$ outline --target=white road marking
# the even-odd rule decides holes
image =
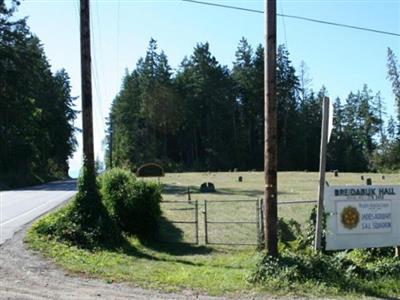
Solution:
[[[5,222],[1,223],[0,222],[0,226],[3,226],[25,216],[38,209],[39,209],[44,206],[45,206],[52,202],[50,201],[48,201],[30,210],[26,211],[26,212],[15,217]]]
[[[27,224],[42,215],[55,208],[72,198],[76,192],[74,182],[68,181],[70,182],[58,182],[26,189],[12,191],[0,192],[0,245],[10,238],[25,224]]]

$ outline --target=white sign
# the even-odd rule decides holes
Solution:
[[[328,215],[327,219],[326,250],[332,250],[358,248],[381,247],[400,245],[400,186],[333,186],[325,188],[324,201],[324,205],[325,211]]]
[[[327,142],[329,143],[333,129],[334,110],[333,102],[331,101],[330,100],[329,110],[329,114],[328,131],[328,135]]]

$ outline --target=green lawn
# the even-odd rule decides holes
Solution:
[[[163,197],[165,201],[180,201],[180,203],[162,203],[165,225],[163,229],[174,240],[181,238],[186,242],[194,239],[194,226],[190,224],[172,224],[167,220],[194,220],[193,204],[196,199],[199,204],[199,229],[200,245],[166,244],[143,244],[137,238],[128,237],[126,243],[118,249],[99,249],[93,252],[68,246],[37,235],[34,230],[30,230],[26,239],[31,249],[39,251],[69,272],[103,279],[109,282],[130,282],[146,288],[158,288],[168,291],[178,291],[184,289],[192,289],[199,292],[214,295],[226,295],[259,294],[320,296],[360,298],[366,295],[380,295],[384,297],[400,297],[400,279],[388,280],[387,289],[380,288],[379,292],[343,290],[325,284],[311,283],[288,285],[283,282],[276,282],[272,285],[262,286],[250,285],[246,279],[255,267],[256,247],[209,245],[204,244],[203,206],[204,200],[209,201],[209,207],[216,205],[209,212],[210,220],[255,220],[255,205],[233,203],[221,204],[215,200],[252,200],[262,196],[263,174],[258,172],[230,173],[190,173],[168,174],[161,180],[164,185]],[[279,174],[279,201],[316,200],[318,173],[284,172]],[[240,238],[252,235],[251,239],[256,239],[255,228],[253,223],[251,228],[218,228],[216,224],[210,231],[210,239],[236,240]],[[279,205],[279,215],[288,218],[292,218],[303,224],[308,217],[312,204]],[[327,179],[331,185],[348,184],[362,184],[359,174],[339,174],[338,179],[329,173]],[[371,177],[376,184],[391,184],[400,182],[400,175],[386,175],[386,179],[382,180],[380,175],[366,173],[365,177]],[[202,194],[197,191],[200,184],[207,181],[213,182],[217,190],[216,194]],[[192,192],[192,202],[188,203],[186,194],[188,185]],[[243,183],[237,182],[238,175],[243,177]],[[371,287],[378,284],[371,281]]]
[[[257,217],[256,200],[263,197],[263,172],[224,172],[222,173],[184,173],[168,174],[160,180],[163,185],[163,200],[168,201],[180,201],[180,203],[166,203],[162,205],[165,217],[170,220],[187,221],[195,221],[194,208],[194,200],[198,201],[199,215],[199,242],[204,244],[204,201],[207,200],[207,215],[209,221],[234,221],[255,222]],[[278,176],[278,203],[278,215],[286,219],[293,219],[303,226],[308,219],[315,203],[284,204],[283,202],[294,201],[317,200],[318,173],[312,172],[280,172]],[[209,242],[214,243],[257,243],[257,224],[208,224]],[[365,178],[371,178],[374,184],[398,184],[400,180],[400,174],[385,174],[385,181],[380,174],[339,173],[339,177],[334,177],[333,173],[327,173],[326,179],[330,185],[352,185],[365,184],[361,179],[361,174]],[[163,231],[164,239],[181,239],[186,242],[195,242],[195,226],[190,224],[168,224]],[[215,184],[216,193],[199,193],[199,187],[204,182],[211,182]],[[254,200],[246,202],[217,202],[227,200]],[[190,189],[192,202],[188,204],[188,188]],[[238,182],[239,175],[243,178],[243,182]]]

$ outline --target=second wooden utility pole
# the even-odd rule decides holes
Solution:
[[[264,174],[265,178],[264,199],[264,217],[265,247],[269,255],[274,256],[278,256],[277,218],[278,220],[277,211],[277,108],[276,85],[276,0],[265,0],[265,44],[264,61],[265,75],[264,98],[265,106],[264,111],[265,121],[265,143]]]
[[[94,161],[93,131],[92,99],[91,65],[91,55],[90,32],[90,23],[89,0],[80,0],[80,30],[81,52],[81,67],[82,109],[83,139],[83,146],[84,164],[87,170],[88,174],[95,174]]]
[[[324,210],[323,205],[325,186],[326,164],[326,158],[328,138],[329,124],[329,112],[330,100],[327,96],[323,100],[322,120],[321,135],[320,158],[319,174],[319,178],[318,199],[317,208],[316,223],[315,236],[314,249],[319,251],[322,247],[322,234],[323,228]]]

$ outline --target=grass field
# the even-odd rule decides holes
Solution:
[[[202,213],[204,200],[209,201],[209,220],[255,220],[255,205],[228,203],[218,204],[220,200],[252,200],[262,197],[263,174],[259,172],[229,173],[192,173],[168,174],[160,180],[164,184],[163,201],[179,201],[179,203],[162,203],[166,227],[164,228],[166,234],[170,234],[172,239],[182,238],[187,241],[194,240],[194,224],[171,224],[170,220],[194,220],[194,200],[199,202],[199,233],[201,246],[178,244],[146,244],[133,237],[127,237],[126,244],[119,249],[102,249],[91,251],[71,247],[39,235],[33,229],[28,233],[27,241],[31,249],[39,251],[69,272],[103,279],[109,282],[130,282],[146,288],[154,288],[172,291],[191,289],[201,293],[241,297],[241,295],[293,295],[359,299],[367,296],[392,297],[400,297],[400,283],[399,279],[373,281],[366,289],[349,287],[345,289],[332,286],[327,283],[309,282],[293,285],[282,282],[261,286],[251,285],[246,279],[256,266],[256,251],[254,246],[248,247],[212,245],[204,245],[204,217]],[[279,174],[279,202],[307,200],[316,200],[318,173],[283,172]],[[252,235],[251,239],[255,239],[254,228],[235,228],[228,225],[228,229],[210,228],[210,239],[236,240]],[[279,205],[279,215],[288,218],[292,218],[303,224],[309,215],[312,204]],[[361,174],[340,174],[336,179],[331,173],[326,177],[330,185],[363,184],[360,178]],[[364,174],[365,178],[370,177],[374,184],[399,184],[400,174],[387,174],[384,181],[379,174]],[[203,194],[198,191],[200,184],[209,180],[215,184],[217,193]],[[191,204],[187,200],[187,186],[191,188]],[[243,182],[237,182],[238,175],[243,177]]]
[[[200,243],[204,243],[204,201],[207,200],[207,218],[210,222],[229,221],[255,222],[257,217],[256,200],[263,197],[263,172],[224,172],[222,173],[182,173],[168,174],[160,180],[163,185],[163,199],[167,202],[162,205],[164,215],[167,220],[190,221],[195,221],[195,201],[198,200],[199,239]],[[292,219],[304,226],[309,217],[314,203],[285,204],[285,202],[292,202],[317,199],[318,179],[318,172],[279,172],[278,177],[278,204],[278,216],[287,219]],[[208,237],[210,243],[257,243],[257,224],[222,224],[214,223],[208,225]],[[365,184],[365,179],[371,177],[373,184],[398,184],[400,180],[400,174],[373,174],[341,173],[335,178],[333,173],[327,173],[326,180],[330,185],[356,185]],[[186,242],[195,242],[195,224],[170,224],[163,229],[164,240],[182,240]],[[216,193],[199,193],[199,187],[204,182],[213,182],[216,188]],[[188,188],[190,189],[192,202],[188,204]],[[243,177],[243,182],[238,181],[239,176]],[[181,203],[167,203],[169,201],[178,201]],[[219,201],[235,201],[225,203]],[[364,175],[364,181],[360,179]],[[240,200],[250,200],[245,202]]]

